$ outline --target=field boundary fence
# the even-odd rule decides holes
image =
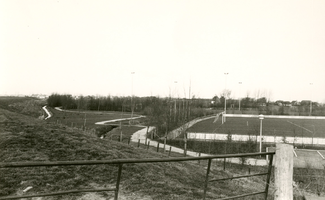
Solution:
[[[195,161],[207,160],[208,162],[205,179],[205,182],[203,190],[203,199],[205,199],[208,188],[208,182],[222,181],[230,179],[232,180],[234,179],[245,178],[255,176],[261,176],[266,175],[265,189],[262,191],[246,194],[231,197],[223,198],[223,200],[228,199],[233,199],[260,194],[264,194],[266,200],[267,199],[268,191],[269,187],[272,168],[272,163],[273,157],[277,152],[264,152],[262,153],[231,154],[210,156],[194,157],[185,157],[163,158],[141,159],[127,159],[105,160],[79,161],[67,161],[45,162],[20,162],[4,163],[0,163],[0,168],[12,168],[35,167],[53,166],[90,165],[116,165],[118,166],[116,182],[116,186],[112,188],[96,188],[98,189],[90,188],[82,189],[66,191],[62,191],[49,193],[37,194],[18,196],[10,196],[0,197],[0,200],[39,197],[49,196],[64,195],[73,193],[94,192],[114,192],[114,199],[117,200],[119,192],[120,184],[122,173],[122,166],[128,164],[147,163],[170,162]],[[223,159],[237,157],[245,157],[260,156],[262,155],[266,155],[270,156],[270,160],[267,172],[263,173],[254,174],[238,176],[229,178],[217,179],[209,179],[210,172],[212,160],[217,159]]]
[[[325,116],[301,116],[285,115],[263,115],[265,119],[266,118],[281,119],[325,119]],[[252,118],[259,118],[259,115],[240,114],[224,114],[225,117],[235,117]]]

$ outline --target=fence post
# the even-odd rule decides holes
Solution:
[[[211,161],[213,159],[209,159],[208,161],[208,165],[207,170],[205,183],[204,188],[204,193],[203,200],[205,200],[208,183],[208,180],[210,171]]]
[[[150,145],[150,141],[148,141],[147,146],[147,150],[148,150]]]
[[[128,146],[130,143],[131,137],[129,137],[128,142]]]
[[[293,147],[292,145],[284,144],[278,144],[276,145],[275,166],[274,175],[275,187],[275,191],[274,200],[280,200],[284,199],[289,200],[293,200]]]
[[[138,139],[138,149],[140,146],[140,139]]]
[[[198,156],[201,157],[201,153],[200,151]],[[198,164],[200,164],[200,160],[198,160]]]
[[[270,155],[270,160],[268,164],[269,164],[268,168],[268,172],[266,181],[265,194],[265,200],[267,200],[268,193],[270,181],[272,171],[272,167],[273,159],[274,155],[272,155],[274,154]]]
[[[168,157],[170,157],[172,147],[170,146],[169,150]]]
[[[226,158],[224,158],[223,167],[224,172],[226,168]]]
[[[157,152],[159,152],[159,141],[157,144]]]
[[[123,164],[119,164],[118,167],[118,174],[116,184],[115,195],[114,200],[118,200],[119,186],[121,177],[122,167]]]

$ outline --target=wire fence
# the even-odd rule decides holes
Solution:
[[[195,161],[208,160],[208,164],[205,179],[203,199],[207,198],[206,197],[206,193],[208,189],[208,183],[211,182],[231,179],[236,179],[255,176],[261,176],[265,175],[268,177],[266,179],[265,190],[257,192],[224,198],[221,200],[240,198],[260,194],[264,194],[266,200],[267,199],[268,191],[270,180],[274,152],[266,152],[262,153],[255,153],[239,154],[217,155],[213,156],[191,157],[160,158],[142,159],[127,159],[105,160],[78,161],[68,161],[46,162],[20,162],[4,163],[0,163],[0,168],[16,168],[31,167],[54,166],[61,166],[84,165],[116,165],[118,166],[116,183],[115,188],[88,188],[75,190],[63,191],[48,193],[30,195],[16,196],[12,196],[0,197],[0,200],[27,198],[36,197],[51,196],[69,194],[73,193],[110,191],[115,193],[114,198],[116,200],[118,199],[119,190],[121,178],[122,170],[122,166],[127,164],[146,163],[171,162],[191,161]],[[253,174],[220,179],[209,179],[209,175],[211,166],[212,159],[222,159],[238,157],[240,158],[244,157],[261,156],[264,155],[270,155],[270,160],[267,172],[263,173]]]

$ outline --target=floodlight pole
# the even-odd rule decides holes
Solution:
[[[312,114],[312,87],[313,83],[310,83],[311,87],[311,94],[310,107],[310,117]]]
[[[313,126],[313,130],[312,141],[312,146],[314,146],[313,142],[315,133],[315,127],[316,126],[312,125]]]
[[[225,117],[226,113],[226,106],[227,92],[227,75],[230,73],[223,73],[226,75],[225,78],[225,92],[224,96],[225,100],[224,109],[224,115],[225,113],[224,118],[224,122],[226,122],[226,115]]]
[[[131,72],[132,81],[132,85],[131,92],[132,93],[131,96],[131,123],[133,119],[134,106],[133,105],[133,76],[135,72]]]
[[[264,119],[264,115],[259,115],[260,123],[260,154],[262,151],[262,120]]]
[[[240,102],[241,98],[240,95],[240,91],[239,94],[239,112],[240,110]],[[243,82],[239,82],[240,87],[242,83]]]

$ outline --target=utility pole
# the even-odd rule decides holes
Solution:
[[[190,78],[189,92],[188,108],[188,114],[187,119],[190,120],[191,109],[190,105],[191,107],[191,80]]]
[[[86,112],[83,114],[85,114],[84,117],[84,125],[83,128],[85,132],[86,126],[86,120],[87,122],[86,117]]]
[[[120,121],[120,142],[124,141],[123,140],[122,126],[122,121]],[[122,107],[121,120],[123,117],[123,105],[122,103]]]
[[[176,98],[174,97],[175,104],[174,105],[174,121],[176,121],[177,107],[176,103],[177,104]],[[175,85],[175,91],[177,91],[176,89],[177,85],[176,86],[177,82],[178,81],[174,81]],[[176,93],[177,93],[178,92],[176,92]]]

